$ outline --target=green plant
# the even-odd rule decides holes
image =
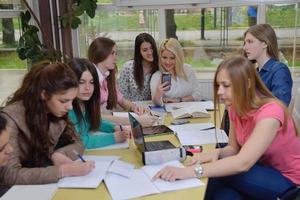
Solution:
[[[86,13],[90,18],[94,18],[95,14],[95,11],[97,7],[97,0],[74,0],[71,6],[71,10],[68,12],[67,12],[61,16],[60,17],[61,22],[64,27],[66,27],[69,25],[74,29],[78,28],[78,27],[81,23],[81,19],[78,17],[80,16],[84,13]]]

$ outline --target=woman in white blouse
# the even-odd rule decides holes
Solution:
[[[181,46],[177,39],[173,38],[169,38],[162,42],[159,49],[159,66],[160,70],[153,74],[151,79],[150,84],[152,99],[153,103],[157,105],[162,105],[163,103],[174,102],[195,101],[199,101],[202,99],[199,85],[194,71],[190,65],[184,63],[184,54]],[[162,83],[161,78],[163,72],[167,72],[171,74],[171,83],[167,82]]]

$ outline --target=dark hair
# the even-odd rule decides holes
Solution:
[[[97,64],[103,61],[111,54],[112,50],[112,49],[116,44],[114,41],[108,38],[102,37],[97,37],[90,45],[88,51],[88,56],[89,60],[95,64]],[[117,106],[117,102],[116,81],[116,65],[115,68],[111,70],[109,70],[110,72],[109,76],[107,78],[108,98],[107,103],[107,109],[111,109],[116,107]]]
[[[101,118],[100,105],[100,98],[99,81],[96,69],[90,61],[86,59],[79,58],[75,58],[71,60],[70,59],[69,65],[75,73],[79,82],[82,75],[85,71],[89,71],[91,74],[93,78],[94,89],[93,93],[91,97],[88,101],[83,101],[80,103],[83,103],[85,108],[85,114],[87,117],[88,121],[90,124],[90,130],[98,130]],[[76,115],[79,124],[85,123],[84,121],[83,112],[81,109],[79,104],[80,100],[76,99],[73,103],[73,109]]]
[[[7,121],[4,117],[0,115],[0,136],[2,134],[3,130],[5,130],[6,129]]]
[[[49,149],[51,145],[51,140],[48,134],[49,126],[49,122],[52,121],[58,120],[58,118],[47,112],[47,106],[45,102],[42,98],[42,91],[50,99],[54,95],[72,88],[78,88],[78,82],[75,74],[70,67],[62,63],[53,63],[43,62],[33,66],[29,72],[24,77],[21,87],[13,94],[12,98],[8,100],[7,105],[13,104],[15,102],[22,101],[25,111],[25,122],[31,134],[28,142],[30,147],[29,154],[32,160],[28,161],[22,165],[29,166],[41,166],[49,162]],[[64,143],[72,143],[74,138],[76,137],[74,131],[65,131],[61,137]],[[68,128],[72,127],[67,115],[61,118],[65,120]]]
[[[151,71],[151,75],[158,70],[158,53],[156,44],[154,39],[150,34],[146,33],[140,33],[140,34],[136,36],[135,40],[134,59],[134,77],[139,90],[142,90],[144,82],[144,75],[142,63],[143,58],[140,52],[141,50],[141,46],[143,42],[147,42],[150,43],[153,51],[153,61],[151,64],[152,68]]]

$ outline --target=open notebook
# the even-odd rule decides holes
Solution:
[[[204,183],[199,180],[200,179],[195,178],[180,180],[173,182],[164,181],[160,179],[155,181],[151,181],[152,178],[159,170],[168,165],[171,166],[184,167],[179,161],[171,161],[165,163],[161,165],[151,165],[145,166],[140,169],[134,169],[131,177],[129,178],[123,177],[112,173],[108,173],[104,180],[107,187],[111,195],[112,199],[129,199],[143,196],[153,194],[164,192],[184,189],[202,186]]]
[[[210,115],[205,108],[201,107],[186,107],[177,109],[171,111],[171,113],[174,119],[189,118],[195,118],[210,117]]]

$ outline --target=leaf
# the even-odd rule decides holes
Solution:
[[[86,12],[89,17],[94,18],[95,15],[95,11],[97,7],[97,1],[95,0],[83,0],[85,1],[80,1],[80,4],[85,8]]]
[[[66,15],[62,15],[64,16],[60,16],[59,18],[61,21],[61,23],[63,27],[67,27],[68,23],[68,20]]]
[[[71,26],[73,29],[79,28],[78,27],[80,23],[81,25],[81,21],[79,17],[75,17],[72,19]]]

